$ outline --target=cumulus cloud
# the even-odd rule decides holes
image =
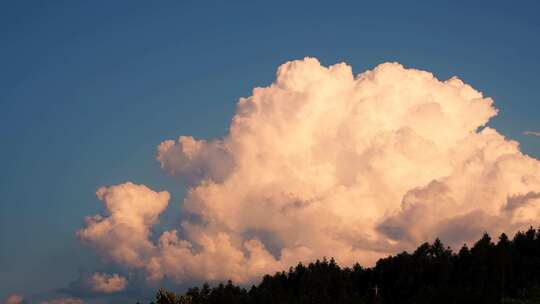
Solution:
[[[498,113],[491,100],[456,77],[441,81],[428,72],[405,68],[397,63],[387,63],[355,76],[350,66],[343,63],[324,68],[314,57],[286,63],[279,67],[274,83],[267,87],[255,88],[251,96],[240,99],[228,134],[221,139],[199,140],[187,136],[165,141],[158,146],[157,159],[166,172],[189,179],[191,183],[182,205],[183,213],[190,214],[177,229],[164,232],[155,243],[150,240],[150,231],[167,204],[170,195],[130,183],[99,189],[98,196],[105,204],[109,215],[89,217],[79,236],[97,248],[105,256],[122,265],[144,270],[152,281],[166,277],[179,281],[194,279],[249,282],[263,274],[287,268],[297,262],[332,256],[345,265],[358,261],[369,265],[377,259],[439,236],[454,246],[474,240],[484,231],[492,233],[507,232],[537,224],[540,214],[540,162],[520,152],[518,143],[503,136],[485,124]]]
[[[105,216],[97,215],[86,218],[86,227],[78,232],[80,239],[93,245],[102,252],[107,252],[107,257],[118,263],[138,267],[144,266],[149,257],[154,255],[155,245],[149,240],[150,228],[158,222],[158,215],[163,212],[167,205],[170,197],[169,192],[155,192],[143,185],[136,185],[129,182],[121,185],[100,188],[96,193],[97,197],[103,202],[109,214]]]
[[[110,293],[118,292],[119,291],[124,290],[127,285],[127,279],[117,274],[110,275],[103,273],[95,273],[89,278],[89,282],[93,290],[97,292]]]
[[[21,304],[25,303],[23,296],[19,294],[11,294],[13,295],[9,295],[7,299],[6,299],[4,303],[7,304]]]
[[[221,142],[217,140],[210,142],[203,140],[198,141],[189,136],[180,136],[176,142],[172,140],[167,140],[161,143],[157,149],[157,159],[160,163],[162,168],[170,174],[186,177],[193,182],[198,181],[205,178],[209,178],[216,181],[222,181],[232,169],[232,159],[231,157]]]
[[[524,135],[528,135],[540,137],[540,132],[534,131],[527,131],[523,132]]]

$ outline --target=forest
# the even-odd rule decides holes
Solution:
[[[259,283],[248,288],[236,285],[230,281],[211,287],[206,283],[199,287],[194,287],[181,294],[161,289],[157,293],[155,299],[151,304],[214,304],[221,303],[244,304],[282,304],[365,303],[410,304],[457,303],[461,304],[474,303],[540,303],[540,231],[531,227],[530,230],[517,232],[511,240],[504,233],[495,241],[486,233],[470,248],[464,245],[458,252],[454,252],[437,238],[433,243],[423,243],[412,253],[404,252],[378,260],[375,266],[369,268],[356,264],[351,267],[340,267],[333,258],[318,260],[306,265],[301,263],[287,270],[270,275],[265,275]]]

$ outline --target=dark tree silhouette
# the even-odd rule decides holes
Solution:
[[[155,298],[155,304],[215,304],[219,303],[246,304],[272,304],[365,303],[408,304],[435,303],[484,304],[503,303],[540,303],[540,231],[531,227],[528,231],[517,233],[511,241],[505,233],[500,235],[496,244],[486,232],[470,249],[465,243],[456,255],[437,238],[432,244],[426,243],[421,245],[412,253],[404,252],[381,259],[372,268],[364,268],[357,263],[351,267],[341,268],[333,258],[317,260],[307,265],[300,263],[288,270],[264,276],[259,284],[246,288],[234,285],[231,281],[212,287],[205,283],[202,287],[190,288],[183,296],[160,289]]]

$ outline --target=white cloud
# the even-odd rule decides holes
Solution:
[[[118,263],[138,267],[143,267],[149,256],[153,255],[155,247],[149,239],[151,227],[158,222],[158,216],[166,208],[170,196],[168,192],[155,192],[143,185],[136,185],[130,182],[120,185],[100,188],[95,195],[102,201],[110,214],[106,217],[98,215],[86,218],[86,227],[78,232],[78,236],[83,240],[93,245],[102,252],[107,252],[107,257]]]
[[[250,281],[265,273],[285,269],[298,262],[332,255],[341,264],[361,263],[370,264],[380,257],[413,247],[419,243],[440,236],[452,245],[460,245],[478,238],[484,230],[492,233],[507,232],[537,224],[540,214],[540,162],[521,153],[517,142],[505,138],[495,130],[484,126],[497,112],[491,100],[457,78],[441,81],[428,72],[405,68],[397,63],[386,63],[356,76],[346,63],[323,68],[314,57],[286,63],[279,67],[275,82],[267,87],[254,89],[252,96],[240,99],[228,133],[224,138],[205,141],[187,137],[165,141],[158,146],[157,159],[168,173],[190,178],[191,185],[182,207],[184,212],[194,215],[183,221],[178,229],[163,233],[156,244],[149,240],[150,229],[166,206],[169,195],[165,192],[157,193],[145,187],[128,183],[99,190],[97,195],[105,204],[110,216],[89,217],[86,228],[79,232],[81,238],[96,246],[107,257],[125,266],[144,269],[150,278],[156,280],[167,277],[180,281],[192,279]]]
[[[157,149],[157,159],[160,163],[162,168],[170,174],[183,176],[195,181],[206,178],[216,181],[222,181],[232,169],[232,160],[224,147],[220,141],[215,141],[209,142],[202,140],[197,142],[193,137],[187,136],[180,136],[176,143],[172,140],[168,140],[161,143]]]
[[[99,292],[108,293],[112,293],[124,290],[127,285],[127,279],[117,274],[110,275],[103,273],[95,273],[89,277],[89,282],[93,290]]]

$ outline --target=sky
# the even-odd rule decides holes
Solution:
[[[374,69],[376,94],[384,94],[385,87],[376,87],[391,78],[398,82],[398,91],[425,92],[439,97],[433,86],[452,91],[452,84],[422,80],[409,84],[407,79],[425,77],[410,68],[427,71],[443,82],[454,75],[483,95],[482,100],[469,91],[460,100],[465,110],[447,119],[471,126],[464,134],[486,126],[519,143],[519,148],[498,136],[492,142],[517,158],[503,174],[513,170],[533,179],[528,188],[516,185],[498,194],[502,197],[513,196],[514,201],[537,200],[540,150],[540,95],[539,86],[540,22],[537,17],[540,7],[536,1],[478,1],[414,2],[395,1],[363,2],[271,1],[114,1],[13,1],[0,3],[0,158],[3,164],[0,179],[0,300],[19,293],[31,303],[56,299],[79,298],[86,303],[147,300],[156,286],[185,286],[209,279],[206,268],[174,268],[160,260],[169,253],[189,261],[195,257],[152,247],[161,236],[173,245],[184,239],[203,247],[198,233],[208,234],[244,228],[268,247],[270,254],[242,233],[242,241],[271,262],[269,267],[254,270],[247,277],[240,269],[251,263],[250,259],[231,266],[237,282],[248,282],[262,272],[286,267],[288,260],[271,258],[275,250],[289,248],[292,261],[300,256],[310,258],[321,252],[317,246],[332,245],[320,239],[305,243],[310,255],[291,245],[295,241],[280,237],[277,245],[271,238],[290,231],[282,227],[265,227],[263,233],[230,215],[233,220],[217,219],[206,227],[193,218],[220,211],[211,206],[213,200],[231,204],[227,197],[253,178],[252,173],[227,167],[230,160],[249,163],[249,167],[263,166],[245,154],[238,142],[265,145],[272,153],[299,140],[287,137],[296,130],[320,131],[304,124],[292,124],[292,118],[278,113],[298,110],[288,104],[304,104],[322,112],[319,100],[292,97],[271,86],[272,82],[287,93],[305,89],[302,81],[316,77],[327,91],[347,101],[368,89],[343,93],[335,87],[353,86],[352,76]],[[141,237],[137,244],[148,242],[153,249],[129,248],[154,259],[129,260],[111,244],[125,239],[106,240],[90,231],[103,220],[85,222],[85,217],[101,213],[115,225],[115,210],[130,210],[130,205],[144,211],[131,213]],[[407,226],[416,211],[405,210],[364,229],[395,240],[415,242],[427,235],[411,233],[423,229]],[[428,133],[421,116],[406,126],[443,147],[458,148]],[[267,155],[263,162],[294,166],[287,176],[317,172],[312,166],[299,167]],[[404,195],[402,201],[413,203],[435,190],[427,187]],[[290,190],[305,203],[308,188],[327,184],[315,182]],[[200,184],[205,177],[215,183],[218,198],[210,198]],[[288,132],[274,139],[264,131],[280,122]],[[366,263],[378,256],[367,253],[343,254],[342,261],[365,258]],[[251,117],[252,106],[237,103],[242,96],[257,104],[261,116]],[[193,224],[192,231],[184,225],[176,238],[170,233],[180,222]],[[423,176],[407,190],[429,184],[431,176]],[[462,136],[450,122],[445,139]],[[231,127],[235,115],[246,118],[246,125]],[[355,127],[329,114],[328,123]],[[123,189],[147,200],[123,199]],[[248,136],[248,129],[262,133],[260,142]],[[464,196],[482,200],[484,196],[472,190]],[[449,189],[462,180],[449,174]],[[248,195],[262,197],[272,196],[261,189]],[[389,126],[396,121],[390,114],[381,114]],[[440,156],[441,165],[431,170],[445,168],[446,156]],[[515,221],[496,229],[515,229]],[[440,100],[441,108],[459,102]],[[231,182],[231,170],[243,180]],[[351,186],[347,198],[361,191]],[[343,61],[353,72],[342,66],[326,69]],[[388,103],[388,113],[401,105]],[[195,199],[187,190],[203,193]],[[379,126],[366,123],[365,131]],[[537,220],[524,210],[527,220]],[[149,200],[156,209],[145,209]],[[329,200],[340,201],[345,199],[329,196]],[[150,260],[159,265],[150,270]],[[474,100],[479,106],[467,108]],[[371,159],[358,160],[373,165]],[[450,241],[455,235],[446,231]],[[257,93],[254,87],[266,87]],[[381,66],[385,62],[401,63]],[[218,257],[201,255],[210,260]]]

